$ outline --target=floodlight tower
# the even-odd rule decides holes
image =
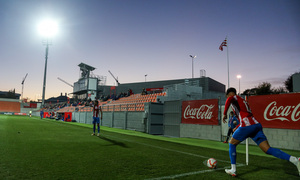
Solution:
[[[51,20],[45,20],[38,26],[40,34],[46,39],[43,41],[43,45],[46,45],[45,60],[44,78],[43,83],[42,103],[42,107],[44,107],[45,95],[46,82],[47,66],[48,55],[49,45],[51,45],[51,39],[57,32],[57,25],[55,21]]]

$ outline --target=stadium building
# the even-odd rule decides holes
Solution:
[[[15,93],[15,88],[14,90],[6,91],[0,91],[0,98],[4,98],[15,99],[20,99],[21,94]]]
[[[118,85],[116,86],[106,86],[106,76],[101,76],[95,75],[91,72],[97,68],[91,66],[81,62],[78,66],[80,67],[81,75],[78,81],[74,83],[73,90],[73,94],[76,98],[81,99],[89,99],[93,100],[108,96],[117,96],[121,93],[127,94],[129,90],[133,94],[141,94],[144,88],[148,94],[157,93],[162,91],[167,92],[168,96],[161,99],[161,101],[168,100],[185,100],[200,99],[217,98],[221,97],[222,100],[225,100],[224,94],[225,90],[225,85],[211,78],[203,76],[198,78],[179,79],[171,80],[154,81],[131,83],[121,83],[112,75],[116,81]]]
[[[58,120],[71,121],[86,124],[92,124],[92,117],[93,113],[92,102],[85,100],[89,99],[93,100],[107,95],[109,99],[99,102],[104,116],[99,125],[114,128],[132,130],[155,135],[161,135],[169,137],[194,138],[222,141],[227,137],[228,128],[228,124],[222,122],[225,100],[225,85],[205,76],[195,78],[157,81],[121,84],[116,78],[117,86],[106,86],[106,77],[94,75],[92,72],[95,68],[86,64],[79,64],[81,75],[78,81],[74,83],[74,87],[73,92],[74,96],[81,100],[73,104],[68,102],[65,106],[61,103],[53,104],[44,109],[44,117],[56,118]],[[264,133],[273,135],[268,137],[269,142],[275,145],[274,147],[298,150],[300,149],[299,143],[295,143],[293,139],[299,139],[299,127],[300,119],[296,116],[299,105],[299,93],[291,93],[287,94],[258,96],[251,96],[248,100],[252,111],[264,127]],[[289,109],[293,111],[289,116],[280,117],[282,113],[270,113],[277,109]],[[132,93],[115,100],[112,96],[127,92]],[[278,141],[278,139],[287,135],[291,136],[285,141]],[[34,111],[32,115],[39,116],[40,111]],[[142,93],[143,89],[147,90],[147,95]],[[249,144],[256,144],[250,140]],[[280,121],[284,118],[289,121]],[[278,104],[278,108],[276,103],[274,104],[275,99]],[[268,113],[268,117],[263,116]]]

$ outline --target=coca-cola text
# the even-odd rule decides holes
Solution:
[[[264,116],[265,120],[270,121],[275,120],[288,121],[293,120],[291,121],[296,121],[300,120],[300,103],[296,106],[277,106],[277,102],[275,101],[273,101],[267,106],[264,112]]]
[[[186,108],[185,107],[184,113],[183,115],[185,119],[211,119],[213,115],[211,114],[213,113],[212,110],[214,107],[214,105],[208,105],[204,104],[202,105],[198,108],[191,108],[189,104]]]

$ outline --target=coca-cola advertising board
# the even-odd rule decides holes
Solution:
[[[268,128],[294,129],[300,129],[300,93],[294,93],[292,94],[268,95],[255,96],[251,96],[248,98],[248,102],[255,118],[261,123],[263,127]]]
[[[183,101],[182,104],[182,113],[181,122],[185,124],[194,124],[213,125],[218,125],[218,99],[211,99],[209,100],[201,100]]]

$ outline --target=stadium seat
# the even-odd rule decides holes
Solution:
[[[123,97],[117,100],[113,101],[111,101],[101,102],[101,105],[106,108],[103,108],[103,111],[128,111],[144,111],[144,103],[151,102],[157,102],[157,97],[160,96],[164,96],[167,94],[164,92],[160,92],[162,93],[156,93],[144,95],[139,94],[135,94],[128,97]]]

